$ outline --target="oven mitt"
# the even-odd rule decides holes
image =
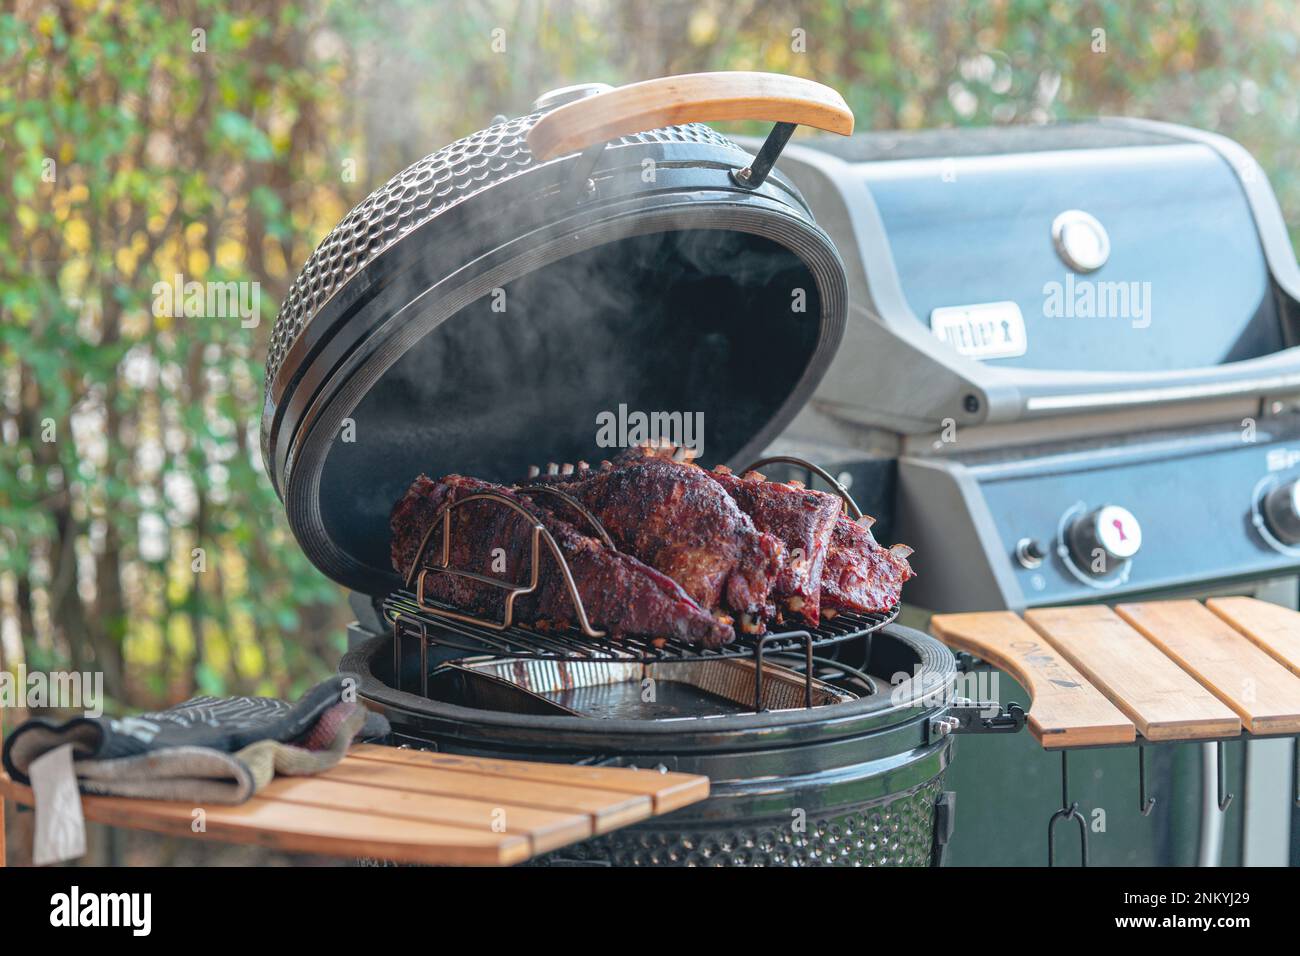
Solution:
[[[58,725],[38,718],[18,726],[5,743],[2,764],[13,779],[26,784],[32,760],[64,743],[72,743],[78,780],[86,792],[229,803],[245,800],[276,773],[313,773],[337,763],[355,736],[376,737],[387,734],[387,723],[381,715],[371,715],[360,704],[342,699],[345,691],[357,678],[339,674],[312,688],[295,704],[269,698],[196,698],[166,710],[121,719],[82,717]]]
[[[308,737],[296,745],[270,739],[259,740],[232,754],[210,748],[187,746],[166,748],[134,756],[105,760],[79,760],[74,763],[78,781],[83,793],[193,802],[197,804],[241,804],[264,786],[276,775],[304,775],[322,772],[338,763],[367,722],[367,710],[359,704],[342,702],[328,709]]]

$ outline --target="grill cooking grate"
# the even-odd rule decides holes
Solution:
[[[762,662],[767,655],[797,652],[805,655],[807,676],[813,673],[812,659],[814,650],[865,636],[892,622],[899,615],[897,606],[886,613],[868,614],[842,612],[817,627],[775,632],[759,636],[740,635],[730,644],[715,650],[673,639],[655,641],[631,637],[618,640],[588,636],[575,626],[563,630],[543,632],[513,624],[501,630],[455,618],[436,615],[421,607],[414,593],[404,589],[391,593],[383,604],[384,615],[393,628],[394,686],[400,690],[402,648],[410,641],[416,642],[420,658],[421,695],[428,697],[429,647],[437,646],[475,655],[566,661],[607,662],[698,662],[731,658],[753,658],[756,662],[756,700],[761,698]],[[441,606],[426,596],[425,605]],[[812,688],[809,680],[806,699],[811,700]],[[443,611],[455,610],[442,604]]]
[[[626,637],[618,640],[588,637],[575,627],[543,632],[516,625],[500,630],[449,618],[434,616],[421,609],[413,593],[401,589],[387,598],[382,606],[398,640],[423,638],[423,642],[478,654],[543,659],[610,662],[624,661],[667,662],[753,657],[762,654],[804,651],[810,638],[814,649],[867,635],[897,618],[897,607],[886,613],[868,615],[844,612],[814,628],[777,632],[759,636],[741,635],[724,647],[712,649],[674,639],[653,642],[645,638]],[[426,604],[440,605],[426,597]]]

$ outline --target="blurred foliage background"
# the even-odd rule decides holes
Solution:
[[[1224,3],[1211,0],[987,0],[968,3],[891,0],[372,0],[126,2],[10,0],[0,26],[0,436],[0,645],[7,666],[101,670],[116,708],[164,705],[197,691],[293,694],[332,667],[342,645],[345,598],[297,550],[260,461],[258,430],[266,343],[278,301],[314,245],[353,204],[408,163],[502,114],[517,115],[546,88],[595,79],[616,83],[701,69],[761,69],[810,76],[841,89],[865,129],[1042,122],[1108,113],[1154,117],[1220,131],[1244,143],[1271,176],[1295,236],[1300,236],[1300,8],[1290,0]],[[188,282],[259,282],[262,321],[156,316],[153,287],[180,273]]]

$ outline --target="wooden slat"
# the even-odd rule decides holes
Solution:
[[[1149,740],[1200,739],[1238,735],[1242,726],[1238,716],[1142,635],[1107,607],[1095,605],[1025,611],[1025,620],[1082,673],[1136,725],[1140,733]]]
[[[596,788],[611,791],[648,796],[652,799],[656,814],[666,813],[706,798],[709,792],[709,778],[699,775],[671,772],[661,773],[649,770],[634,771],[627,768],[582,767],[562,764],[497,759],[438,753],[373,745],[358,745],[349,750],[349,756],[441,769]]]
[[[1228,597],[1207,600],[1206,604],[1211,610],[1293,673],[1300,675],[1300,613],[1271,603],[1248,597]]]
[[[348,757],[334,768],[317,775],[323,778],[436,795],[454,796],[482,800],[493,800],[554,811],[579,811],[590,815],[594,833],[600,834],[652,816],[654,812],[651,797],[594,788],[508,778],[497,778],[419,766],[409,766],[383,761]]]
[[[1033,697],[1026,721],[1034,735],[1046,749],[1132,742],[1135,738],[1134,724],[1127,718],[1031,628],[1012,612],[990,612],[934,616],[930,626],[940,640],[952,647],[974,654],[1013,675]]]
[[[493,829],[527,838],[533,856],[589,838],[593,833],[592,821],[586,813],[551,811],[497,801],[484,801],[445,796],[435,797],[419,793],[309,777],[279,777],[259,792],[259,797],[299,805],[339,809],[469,828]]]
[[[1252,733],[1300,733],[1300,679],[1196,600],[1182,600],[1118,605],[1115,611],[1171,657],[1239,715],[1244,726]]]
[[[376,857],[401,862],[454,865],[509,865],[529,858],[529,841],[524,837],[480,827],[467,828],[344,810],[310,807],[257,797],[237,807],[205,807],[205,834],[193,833],[193,808],[189,803],[90,796],[82,798],[85,819],[105,824],[187,837],[204,836],[230,842],[260,845],[284,851],[362,857]],[[0,773],[0,792],[21,803],[33,804],[31,791]]]

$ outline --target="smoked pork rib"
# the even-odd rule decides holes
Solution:
[[[633,555],[678,582],[701,607],[713,611],[724,610],[741,617],[741,630],[761,634],[764,619],[772,615],[771,594],[784,562],[784,547],[776,537],[761,532],[727,492],[702,469],[688,463],[633,452],[598,470],[582,470],[574,474],[542,476],[531,480],[562,488],[595,514],[619,550]]]
[[[421,474],[395,506],[391,516],[393,567],[405,576],[416,558],[420,543],[443,505],[477,493],[494,492],[520,505],[550,532],[565,558],[592,626],[606,630],[610,636],[671,637],[716,648],[734,639],[734,629],[705,611],[675,581],[627,554],[615,552],[523,494],[495,484],[453,474],[436,481]],[[450,567],[524,585],[530,579],[532,521],[497,501],[472,501],[453,511]],[[567,627],[577,621],[572,601],[554,556],[542,544],[538,590],[516,599],[514,621],[542,629]],[[425,580],[425,595],[494,620],[502,620],[507,591],[457,575],[430,573]],[[434,531],[430,547],[435,557],[440,554],[441,530]]]
[[[821,585],[824,565],[837,519],[842,509],[841,500],[834,495],[809,489],[797,482],[783,483],[768,481],[757,473],[738,477],[724,466],[718,466],[709,474],[751,519],[758,530],[772,535],[782,542],[786,551],[786,560],[773,588],[773,596],[782,608],[797,615],[814,628],[820,620]]]
[[[841,513],[836,521],[821,576],[821,606],[824,614],[831,616],[835,610],[848,610],[868,613],[887,612],[900,602],[902,585],[915,575],[906,559],[913,551],[905,545],[895,545],[891,548],[881,547],[869,530],[869,518],[857,523]]]

